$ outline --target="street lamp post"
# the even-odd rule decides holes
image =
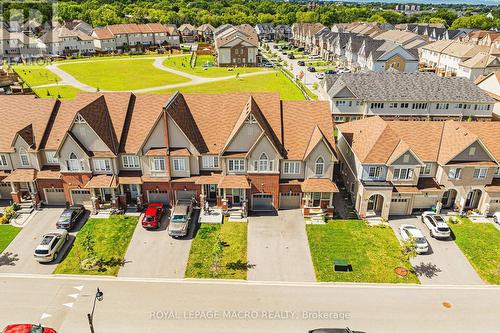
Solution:
[[[103,300],[103,293],[98,287],[94,298],[92,310],[90,314],[87,314],[89,325],[91,333],[94,333],[93,321],[93,317],[96,303],[96,300],[101,301]]]

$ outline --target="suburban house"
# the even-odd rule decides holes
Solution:
[[[260,24],[256,24],[255,29],[256,32],[260,41],[274,41],[276,32],[272,23],[258,23]]]
[[[500,71],[496,71],[496,72],[488,74],[489,75],[479,77],[475,82],[478,88],[482,89],[484,91],[491,97],[495,100],[495,104],[493,110],[493,116],[494,120],[500,120]]]
[[[173,203],[177,199],[194,197],[203,205],[205,201],[214,206],[235,211],[244,217],[248,211],[302,208],[305,216],[326,213],[331,216],[333,195],[337,190],[333,177],[334,164],[337,160],[334,149],[333,126],[328,103],[319,101],[282,101],[275,93],[233,93],[218,95],[183,94],[177,93],[170,95],[119,93],[80,93],[75,99],[62,101],[38,99],[31,96],[1,96],[0,111],[3,115],[5,129],[0,136],[0,194],[2,198],[11,198],[16,202],[42,202],[49,205],[83,204],[96,210],[147,202]],[[9,117],[14,108],[17,116]]]
[[[13,61],[18,61],[21,59],[34,59],[43,57],[47,52],[47,46],[39,39],[27,35],[21,32],[9,32],[5,29],[0,29],[0,50],[2,57],[7,58]]]
[[[84,21],[80,20],[73,20],[69,21],[65,21],[62,25],[70,30],[78,30],[88,35],[91,35],[93,31],[93,27],[89,24]]]
[[[259,40],[254,28],[248,25],[241,25],[236,27],[232,26],[228,27],[222,30],[216,31],[215,40],[215,49],[217,62],[219,66],[255,66],[260,61],[258,55]]]
[[[397,24],[394,29],[405,31],[412,32],[417,34],[425,38],[430,41],[445,40],[464,40],[473,29],[466,29],[464,28],[452,30],[453,29],[447,29],[444,24],[440,23],[410,23],[406,24]]]
[[[196,38],[200,41],[208,43],[213,43],[214,39],[214,34],[215,28],[210,24],[203,24],[197,28],[198,37]]]
[[[178,29],[179,32],[183,43],[192,43],[196,41],[197,41],[198,33],[197,29],[192,25],[190,24],[182,24]]]
[[[303,47],[308,51],[312,51],[313,45],[312,40],[314,35],[320,31],[328,28],[323,25],[319,23],[294,23],[292,26],[293,40],[293,44],[297,47]]]
[[[64,26],[59,26],[47,32],[40,38],[42,42],[46,44],[48,53],[54,55],[67,56],[90,55],[95,53],[94,37],[85,33],[80,30],[76,29],[71,30]]]
[[[275,40],[278,41],[290,41],[293,35],[292,33],[292,29],[289,25],[285,24],[279,24],[274,27],[275,33]]]
[[[466,213],[471,211],[485,215],[500,211],[500,148],[498,144],[499,122],[462,122],[453,120],[442,122],[414,121],[387,121],[377,116],[338,125],[337,149],[340,163],[340,173],[346,186],[351,193],[355,208],[361,217],[378,217],[387,219],[391,215],[406,215],[435,208],[439,211],[452,210]]]
[[[346,73],[338,75],[326,75],[322,87],[329,96],[332,112],[335,122],[344,122],[377,115],[385,119],[418,120],[444,120],[448,119],[465,120],[491,120],[493,108],[495,101],[471,81],[464,78],[452,77],[443,78],[430,73],[365,72],[367,73]]]
[[[180,44],[180,40],[179,35],[175,26],[168,25],[164,25],[157,23],[150,23],[146,24],[122,24],[110,25],[94,29],[93,34],[95,46],[97,52],[117,52],[140,51],[147,49],[155,49],[164,47],[169,48],[179,48]]]

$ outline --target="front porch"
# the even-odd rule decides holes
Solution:
[[[334,212],[333,200],[334,194],[339,192],[339,191],[335,183],[328,179],[322,179],[310,178],[301,183],[301,189],[303,193],[302,202],[302,208],[303,216],[312,220],[321,220],[333,218]]]

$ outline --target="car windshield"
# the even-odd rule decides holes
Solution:
[[[144,221],[145,221],[149,222],[154,221],[154,216],[151,216],[147,215],[144,217]]]
[[[426,239],[422,237],[418,237],[415,239],[417,244],[426,244]]]
[[[172,218],[172,222],[177,223],[181,222],[185,222],[185,216],[183,215],[178,214],[174,214],[174,216]]]
[[[50,252],[46,249],[36,249],[35,252],[35,254],[40,255],[45,255],[49,253]]]
[[[447,227],[438,227],[437,230],[441,232],[448,232],[449,230],[449,228]]]
[[[30,333],[42,333],[44,332],[44,328],[42,326],[34,325],[30,328]]]

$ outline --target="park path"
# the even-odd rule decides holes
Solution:
[[[42,88],[63,85],[69,85],[86,92],[96,92],[97,88],[91,86],[81,82],[71,75],[58,67],[61,65],[94,62],[135,60],[154,59],[153,66],[158,69],[190,79],[191,81],[182,83],[143,88],[133,90],[129,90],[126,92],[143,93],[161,90],[171,89],[200,84],[220,81],[232,79],[236,76],[232,75],[212,78],[202,77],[167,67],[163,65],[164,60],[168,58],[186,56],[184,55],[174,55],[170,56],[150,57],[125,58],[111,59],[102,59],[79,61],[57,64],[48,65],[46,68],[62,79],[57,83],[48,84],[31,87],[34,88]],[[245,77],[272,73],[272,71],[268,70],[264,71],[244,74],[240,74],[239,77]],[[120,92],[113,90],[113,91],[100,89],[101,92]]]

